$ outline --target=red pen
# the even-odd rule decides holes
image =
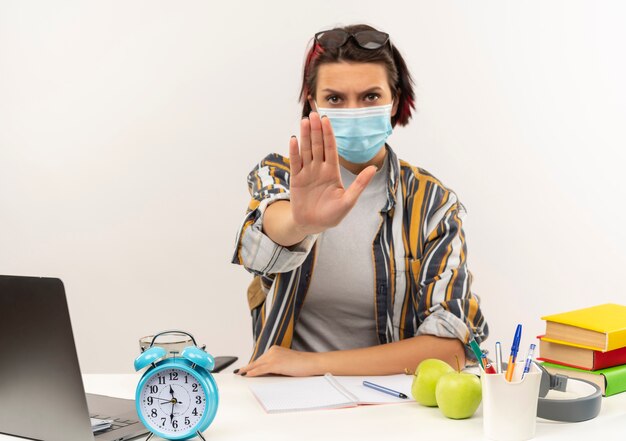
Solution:
[[[490,374],[495,374],[497,373],[494,367],[491,363],[487,363],[484,368],[485,373]]]

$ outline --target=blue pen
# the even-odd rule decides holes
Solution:
[[[526,358],[523,374],[522,373],[522,378],[523,380],[525,374],[529,372],[531,363],[534,355],[534,353],[536,346],[535,344],[531,344]]]
[[[367,381],[363,381],[363,386],[365,386],[379,391],[385,393],[392,395],[399,398],[406,399],[409,397],[403,393],[384,387]]]
[[[505,377],[508,382],[512,381],[513,373],[514,370],[520,343],[522,330],[522,325],[518,323],[516,330],[512,346],[506,373],[506,377]]]

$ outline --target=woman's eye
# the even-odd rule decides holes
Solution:
[[[372,102],[380,98],[380,95],[376,93],[370,93],[365,96],[366,101],[371,102]],[[335,95],[334,95],[327,97],[327,101],[332,104],[336,104],[340,103],[341,99],[341,98]]]

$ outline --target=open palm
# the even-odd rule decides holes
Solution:
[[[290,199],[293,219],[300,228],[310,234],[317,233],[338,225],[356,203],[358,198],[376,172],[376,167],[369,166],[362,170],[350,187],[345,190],[341,180],[336,142],[330,121],[327,117],[320,118],[318,112],[311,112],[309,118],[301,121],[300,148],[296,136],[290,139],[290,166],[291,170],[290,189]]]

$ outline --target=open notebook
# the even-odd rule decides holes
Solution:
[[[300,378],[282,378],[249,385],[251,390],[265,410],[269,413],[275,413],[296,411],[350,407],[366,404],[380,404],[413,402],[411,391],[413,376],[404,374],[385,376],[334,376],[328,373],[323,376]],[[363,386],[364,380],[401,392],[408,396],[408,399],[403,399]]]

